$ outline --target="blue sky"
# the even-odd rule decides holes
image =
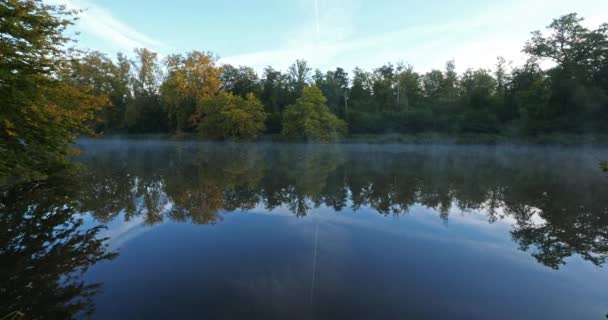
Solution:
[[[517,65],[524,60],[521,49],[533,30],[543,29],[554,17],[571,12],[577,12],[586,19],[585,25],[593,28],[608,20],[608,0],[514,0],[510,1],[450,0],[249,0],[175,0],[171,1],[131,0],[45,0],[51,3],[62,3],[71,8],[86,9],[76,27],[80,34],[80,46],[113,54],[119,51],[129,53],[136,47],[147,47],[163,55],[193,50],[212,51],[220,57],[220,62],[251,66],[258,70],[269,65],[283,70],[296,59],[305,59],[315,68],[326,70],[341,66],[350,71],[356,66],[370,70],[387,62],[412,64],[417,71],[425,72],[433,68],[442,68],[447,60],[454,59],[459,72],[470,67],[492,67],[500,54]]]

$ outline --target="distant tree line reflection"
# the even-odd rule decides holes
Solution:
[[[257,206],[270,210],[283,206],[299,217],[305,216],[312,209],[323,205],[338,211],[368,207],[383,215],[405,215],[415,203],[436,210],[440,218],[447,222],[452,209],[465,212],[478,211],[487,215],[489,224],[509,216],[514,222],[512,236],[522,249],[530,252],[539,262],[552,268],[559,268],[567,257],[576,254],[597,265],[605,263],[608,251],[608,199],[603,177],[593,170],[579,168],[585,161],[584,154],[567,150],[554,152],[469,148],[405,149],[395,152],[383,147],[286,145],[281,147],[247,144],[224,145],[210,144],[183,146],[177,144],[154,148],[132,146],[90,153],[83,160],[90,170],[80,180],[79,195],[81,211],[91,212],[100,222],[109,222],[123,212],[126,219],[142,215],[149,224],[159,223],[166,219],[202,224],[216,223],[221,220],[222,212],[249,210]]]

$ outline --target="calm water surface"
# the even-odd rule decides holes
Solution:
[[[608,271],[603,267],[608,256],[608,177],[599,172],[595,156],[608,157],[608,149],[522,147],[362,145],[234,144],[115,139],[111,140],[81,140],[80,170],[48,183],[5,190],[0,195],[2,283],[0,317],[16,310],[25,314],[25,318],[157,319],[605,319],[608,312]]]

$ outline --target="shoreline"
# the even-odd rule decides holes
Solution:
[[[352,134],[328,144],[399,144],[422,145],[428,144],[443,145],[486,145],[559,146],[608,146],[608,135],[564,134],[548,134],[533,136],[515,136],[496,134],[458,134],[454,135],[439,133],[423,133],[419,134]],[[79,136],[77,140],[83,139],[102,140],[120,139],[131,140],[162,140],[185,141],[218,142],[231,142],[236,143],[240,142],[253,143],[318,143],[314,141],[289,140],[277,134],[268,134],[260,136],[257,140],[215,140],[202,138],[195,134],[148,134],[114,133],[112,134],[101,134],[94,136]]]

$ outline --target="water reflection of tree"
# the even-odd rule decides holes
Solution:
[[[393,152],[386,148],[374,151],[328,145],[324,146],[288,145],[279,148],[252,144],[222,145],[205,144],[184,149],[174,148],[153,152],[135,151],[117,155],[104,152],[85,162],[94,164],[93,176],[87,179],[83,191],[83,210],[91,211],[103,221],[108,221],[124,210],[127,217],[146,215],[146,221],[153,223],[165,218],[202,224],[218,222],[222,216],[218,213],[250,209],[260,204],[269,210],[282,206],[298,216],[306,216],[312,208],[324,205],[339,211],[349,206],[352,210],[369,207],[384,215],[405,215],[416,204],[435,209],[446,222],[454,208],[464,213],[475,211],[487,214],[489,224],[509,216],[514,219],[513,238],[523,250],[530,251],[541,263],[554,268],[560,267],[566,257],[576,254],[598,265],[605,261],[608,220],[605,203],[597,199],[608,199],[607,189],[597,185],[605,182],[592,171],[581,171],[578,165],[583,161],[575,154],[565,153],[552,158],[541,152],[516,155],[493,154],[487,150],[471,149]]]
[[[258,188],[259,182],[264,173],[264,163],[261,155],[255,146],[246,147],[235,145],[231,148],[219,148],[211,146],[197,150],[197,156],[184,159],[171,166],[166,177],[166,193],[173,201],[174,206],[170,214],[172,218],[181,221],[189,221],[199,224],[215,223],[220,218],[218,214],[220,210],[230,211],[253,208],[259,200]]]
[[[83,281],[82,274],[91,266],[100,261],[113,258],[115,254],[106,252],[105,239],[97,237],[101,226],[83,228],[83,222],[76,213],[78,203],[73,199],[75,189],[69,190],[71,185],[70,181],[54,181],[50,184],[61,184],[67,188],[49,188],[49,184],[21,186],[6,190],[0,192],[0,272],[0,316],[19,311],[25,319],[70,319],[80,315],[90,315],[94,308],[92,298],[100,288],[100,284],[88,284]]]
[[[532,255],[541,263],[552,268],[556,269],[565,264],[564,259],[576,254],[596,265],[603,265],[608,257],[608,212],[606,208],[593,208],[572,204],[565,206],[563,201],[559,201],[552,197],[560,195],[553,193],[543,193],[535,203],[507,206],[508,214],[514,217],[517,221],[512,232],[513,239],[519,243],[521,250],[532,251]],[[540,223],[538,218],[543,219]]]
[[[70,318],[93,310],[92,296],[99,290],[99,284],[85,284],[81,273],[98,261],[112,258],[98,237],[99,227],[85,228],[75,212],[88,212],[104,223],[122,217],[129,219],[140,216],[148,224],[158,223],[166,219],[204,224],[217,223],[224,212],[252,209],[260,205],[269,210],[282,206],[298,216],[306,216],[314,207],[325,206],[340,211],[348,207],[354,211],[366,206],[384,215],[406,215],[415,204],[435,209],[446,222],[454,210],[465,212],[477,211],[487,215],[489,224],[504,218],[513,219],[512,237],[522,250],[527,251],[541,263],[552,268],[560,268],[570,256],[577,255],[596,265],[603,265],[608,257],[608,194],[604,179],[592,170],[580,170],[581,161],[575,154],[563,154],[554,158],[539,153],[504,157],[483,152],[419,151],[392,152],[351,149],[346,147],[291,145],[279,148],[252,144],[224,145],[206,144],[182,149],[171,147],[159,150],[122,149],[118,151],[93,153],[83,160],[90,169],[81,174],[45,184],[5,190],[0,193],[1,301],[0,316],[18,310],[28,318]]]
[[[344,161],[343,156],[337,147],[329,145],[313,146],[302,145],[297,147],[297,151],[286,149],[275,149],[267,156],[269,167],[273,169],[263,178],[261,188],[266,190],[267,204],[267,209],[272,209],[279,205],[286,205],[291,212],[298,216],[305,216],[309,210],[322,204],[326,204],[331,197],[331,202],[339,207],[341,203],[346,203],[346,194],[344,188],[336,187],[335,179],[341,179],[338,169]],[[335,194],[329,194],[331,190]]]

